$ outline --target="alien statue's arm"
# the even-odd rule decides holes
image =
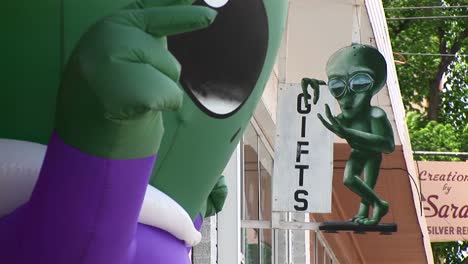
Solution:
[[[310,96],[307,89],[308,89],[309,85],[311,86],[314,92],[313,104],[315,104],[318,102],[320,95],[320,85],[326,85],[326,82],[321,80],[316,79],[304,78],[301,81],[301,85],[304,96],[304,102],[307,106],[307,101],[310,97]]]
[[[330,123],[328,123],[319,113],[318,116],[322,123],[331,131],[340,137],[348,141],[351,147],[355,149],[360,150],[384,153],[391,153],[395,149],[393,131],[391,125],[384,111],[377,107],[371,107],[370,112],[370,132],[366,132],[350,128],[342,125],[342,116],[334,117],[328,105],[326,105],[326,115]]]
[[[103,19],[90,28],[82,37],[72,54],[66,68],[57,99],[55,131],[50,141],[40,175],[30,200],[23,212],[20,231],[22,237],[15,236],[16,241],[22,241],[21,247],[10,255],[15,257],[13,262],[0,259],[1,263],[41,263],[56,264],[61,263],[76,264],[129,263],[135,248],[135,232],[142,202],[163,133],[162,111],[176,111],[181,107],[183,94],[178,83],[181,67],[167,49],[166,36],[206,28],[214,19],[217,13],[209,8],[190,5],[191,1],[169,0],[139,1],[135,9],[125,9]]]

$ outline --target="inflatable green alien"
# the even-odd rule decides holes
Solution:
[[[220,211],[226,192],[222,171],[239,141],[260,99],[276,58],[285,22],[287,0],[205,0],[138,0],[132,4],[121,1],[88,1],[95,8],[85,9],[83,2],[51,0],[39,3],[7,3],[5,23],[13,28],[3,32],[13,41],[2,44],[6,50],[16,49],[3,65],[0,139],[0,148],[9,153],[3,156],[3,163],[22,164],[12,153],[45,153],[44,161],[32,193],[23,204],[0,216],[0,263],[95,264],[189,263],[187,247],[199,241],[199,232],[188,235],[172,224],[182,217],[190,222],[186,229],[199,228],[200,217]],[[170,207],[178,211],[173,215],[166,215],[159,212]],[[8,171],[0,171],[0,178],[9,176]],[[16,186],[12,185],[6,191],[14,192]],[[43,146],[34,143],[47,144],[47,152]]]
[[[326,114],[328,121],[318,113],[318,117],[326,128],[347,141],[352,148],[350,157],[345,167],[344,184],[362,199],[358,213],[353,217],[352,221],[359,224],[370,225],[377,225],[383,216],[388,212],[389,204],[378,196],[373,190],[377,181],[383,153],[391,153],[395,149],[393,130],[384,110],[375,106],[371,106],[371,98],[385,85],[387,73],[386,63],[385,59],[377,49],[366,45],[352,44],[354,45],[340,49],[331,56],[327,63],[326,70],[328,77],[328,87],[331,93],[337,100],[342,113],[334,117],[328,105],[326,105]],[[327,83],[321,80],[305,78],[301,81],[303,90],[308,97],[307,89],[310,84],[314,91],[314,105],[319,97],[319,86]],[[373,216],[369,217],[369,206],[373,206]],[[364,171],[365,177],[363,181],[361,175]]]

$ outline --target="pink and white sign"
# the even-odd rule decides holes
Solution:
[[[419,170],[419,177],[423,199],[423,206],[428,228],[429,235],[432,242],[443,241],[468,240],[468,162],[450,162],[428,161],[421,161],[416,164]]]

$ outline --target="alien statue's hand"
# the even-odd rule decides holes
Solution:
[[[339,121],[336,117],[332,115],[330,108],[328,104],[325,104],[326,109],[326,115],[330,123],[325,120],[322,116],[321,114],[317,114],[318,117],[324,126],[338,136],[342,138],[347,139],[347,128],[341,125]]]
[[[227,186],[225,182],[225,177],[221,176],[212,190],[207,200],[206,206],[205,213],[204,217],[208,217],[212,216],[221,211],[224,205],[226,198],[227,198],[228,190]]]
[[[311,86],[314,92],[313,104],[315,104],[318,102],[320,93],[320,85],[326,85],[326,82],[325,82],[321,80],[307,78],[303,78],[301,82],[301,84],[304,96],[304,103],[307,104],[307,101],[310,96],[307,90],[309,85]]]
[[[206,7],[191,6],[192,0],[140,0],[124,9],[97,22],[82,37],[71,56],[66,68],[57,99],[56,130],[65,142],[87,153],[108,158],[138,158],[152,155],[157,151],[163,132],[162,115],[161,111],[177,111],[182,105],[183,92],[178,82],[180,76],[181,66],[168,50],[166,36],[205,28],[212,23],[216,15],[215,11]]]

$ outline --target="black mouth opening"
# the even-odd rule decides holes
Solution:
[[[224,118],[233,114],[242,106],[254,89],[264,64],[268,45],[268,23],[265,9],[262,0],[231,0],[224,6],[217,9],[218,14],[213,24],[206,29],[174,36],[168,39],[169,49],[182,65],[182,69],[180,83],[191,98],[200,109],[211,116],[218,118]],[[197,0],[194,5],[208,6],[202,1]],[[222,105],[221,110],[218,104]]]

